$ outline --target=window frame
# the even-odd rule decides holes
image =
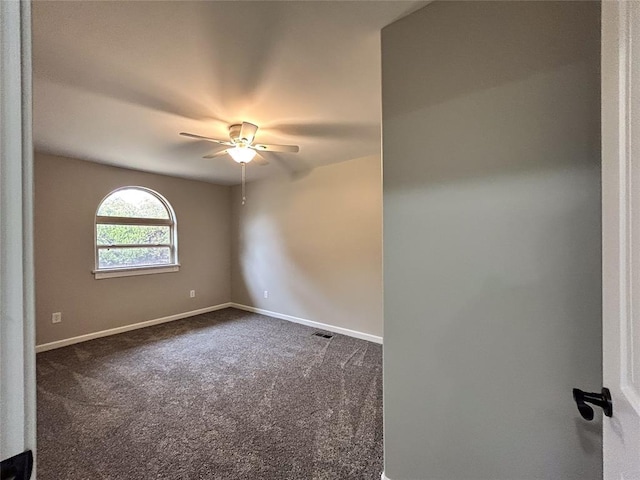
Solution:
[[[134,185],[116,188],[103,197],[99,203],[94,216],[94,268],[92,272],[97,279],[154,274],[175,272],[179,271],[178,253],[177,222],[175,213],[170,203],[160,193],[148,188]],[[139,190],[151,195],[162,203],[168,214],[169,219],[134,217],[100,216],[98,213],[103,204],[109,197],[122,190]],[[154,244],[147,244],[98,245],[98,225],[129,225],[152,226],[169,226],[170,243]],[[146,265],[100,268],[99,263],[99,250],[108,249],[144,248],[145,247],[168,247],[170,252],[170,264]]]

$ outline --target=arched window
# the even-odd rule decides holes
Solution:
[[[153,273],[160,273],[178,270],[176,223],[174,212],[169,203],[158,193],[146,188],[134,186],[116,189],[104,198],[97,209],[95,227],[95,270],[96,278],[102,278]]]

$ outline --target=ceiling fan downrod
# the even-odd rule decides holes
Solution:
[[[245,193],[246,187],[245,188],[246,178],[246,164],[245,162],[241,162],[241,167],[242,193],[242,205],[244,206],[246,202],[246,191]]]

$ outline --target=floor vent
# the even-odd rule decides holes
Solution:
[[[332,338],[333,336],[332,334],[321,332],[316,332],[312,335],[315,336],[320,337],[328,339]]]

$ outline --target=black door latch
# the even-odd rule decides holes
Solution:
[[[0,464],[0,480],[29,480],[31,477],[33,466],[33,455],[31,449],[15,456],[2,461]]]
[[[613,406],[609,389],[603,387],[601,393],[595,393],[583,392],[581,389],[573,388],[573,397],[580,413],[583,418],[590,421],[594,418],[594,412],[592,407],[588,403],[601,407],[605,416],[612,417],[613,413]]]

